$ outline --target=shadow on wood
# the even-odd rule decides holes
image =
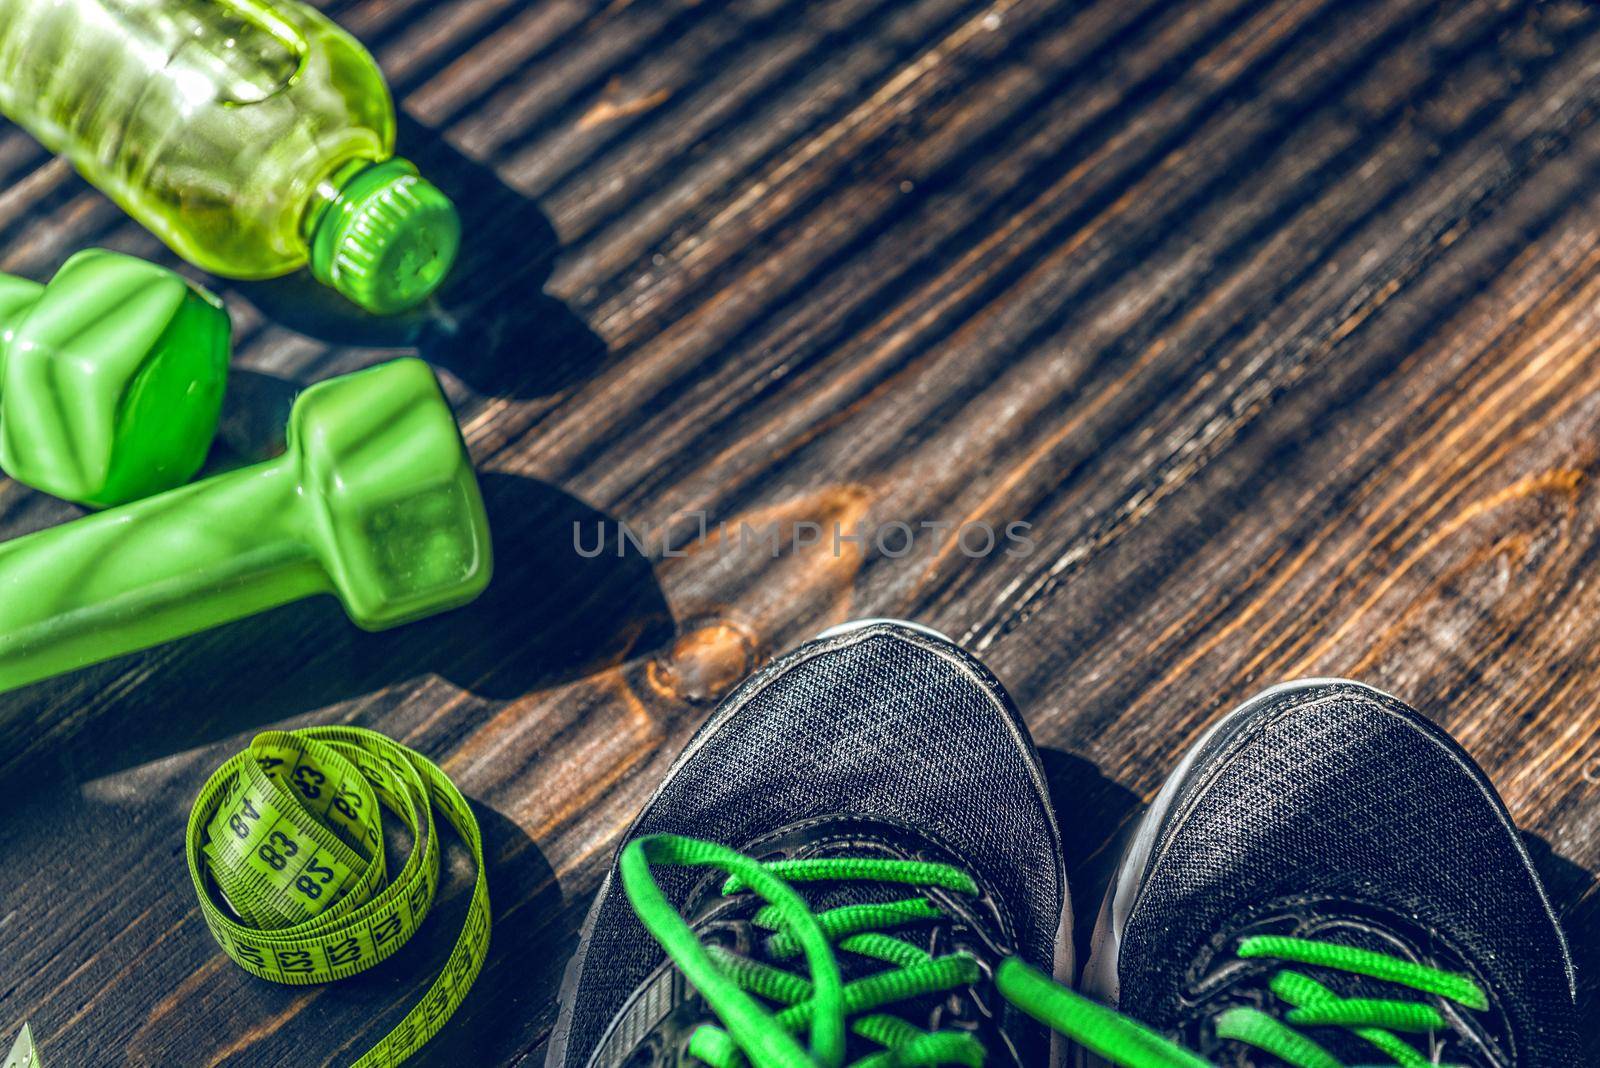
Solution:
[[[516,823],[480,801],[471,803],[484,840],[492,917],[487,958],[472,988],[443,1031],[408,1063],[422,1065],[506,1063],[517,1055],[532,1027],[515,1022],[529,1015],[530,986],[558,982],[563,962],[550,955],[548,921],[559,914],[562,890],[545,856]],[[317,996],[305,1002],[301,990],[262,983],[230,967],[222,982],[251,985],[252,1005],[279,1022],[249,1050],[265,1063],[349,1061],[377,1043],[425,994],[446,960],[461,929],[472,886],[473,870],[456,836],[447,833],[439,891],[432,911],[413,939],[392,958],[361,975],[313,989]]]
[[[399,150],[458,205],[463,227],[461,253],[452,273],[433,301],[412,314],[387,317],[367,315],[303,271],[279,279],[239,284],[237,288],[270,318],[294,330],[338,346],[411,349],[435,365],[446,368],[481,395],[525,398],[556,393],[594,372],[608,358],[605,344],[566,305],[543,292],[560,245],[550,220],[535,202],[503,183],[495,172],[455,150],[434,132],[403,116],[400,120]]]
[[[1522,836],[1548,893],[1567,939],[1577,976],[1579,1021],[1593,1021],[1600,1017],[1600,877],[1556,853],[1550,843],[1541,836],[1524,831]],[[1590,1064],[1600,1063],[1600,1028],[1580,1029],[1580,1042]]]
[[[477,698],[506,701],[579,677],[655,649],[673,636],[672,616],[649,561],[630,545],[586,560],[573,550],[574,526],[616,525],[579,500],[543,482],[491,471],[480,477],[496,549],[496,573],[486,592],[469,606],[388,631],[370,634],[353,626],[331,596],[311,599],[0,697],[0,768],[16,769],[42,759],[61,764],[81,782],[353,698],[367,697],[383,708],[407,699],[413,682],[435,674]],[[119,680],[131,674],[143,680],[129,689]],[[173,709],[174,695],[182,693],[182,709]]]
[[[1074,943],[1079,967],[1087,958],[1090,937],[1105,890],[1121,858],[1126,840],[1143,808],[1136,794],[1103,775],[1095,764],[1081,756],[1051,748],[1039,748],[1040,755],[1063,840],[1064,856],[1074,914]]]

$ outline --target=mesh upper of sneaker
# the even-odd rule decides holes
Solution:
[[[873,820],[916,828],[989,889],[1005,914],[1021,957],[1049,971],[1065,893],[1059,842],[1036,756],[1003,689],[974,660],[938,640],[889,626],[870,628],[809,644],[766,668],[735,692],[690,745],[627,836],[666,833],[716,840],[743,850],[773,831],[814,821]],[[575,984],[565,1065],[581,1068],[617,1012],[666,958],[634,915],[616,880],[611,880],[598,904]],[[686,905],[700,877],[690,870],[663,870],[661,885],[673,902]]]
[[[1536,1068],[1576,1064],[1572,979],[1566,947],[1513,825],[1482,774],[1442,731],[1399,702],[1352,684],[1330,684],[1289,693],[1219,734],[1192,767],[1152,852],[1122,939],[1119,963],[1120,1009],[1158,1029],[1205,1045],[1204,1020],[1218,1009],[1216,992],[1201,989],[1236,930],[1247,924],[1310,922],[1333,912],[1365,917],[1368,935],[1352,920],[1341,939],[1398,952],[1437,966],[1468,971],[1486,988],[1493,1004],[1476,1025],[1486,1038],[1472,1060]],[[1351,992],[1384,996],[1377,988]],[[1336,1032],[1329,1044],[1347,1044]]]
[[[986,887],[971,897],[935,888],[915,889],[861,879],[806,884],[798,889],[814,912],[900,900],[923,893],[939,908],[940,916],[896,927],[893,936],[937,958],[963,952],[979,960],[984,982],[958,991],[923,995],[894,1004],[886,1010],[926,1031],[961,1030],[978,1035],[996,1067],[1037,1064],[1038,1048],[1020,1052],[1009,1047],[1015,1037],[1042,1045],[1042,1035],[993,991],[990,980],[1000,961],[1014,952],[1015,939],[1007,911]],[[665,961],[630,997],[606,1030],[590,1063],[594,1068],[695,1062],[686,1053],[687,1041],[699,1025],[719,1021],[669,960]],[[765,836],[741,850],[763,862],[836,858],[917,861],[956,866],[954,858],[914,828],[863,820],[812,821]],[[772,964],[796,974],[804,974],[804,964],[795,957],[775,957],[770,951],[771,933],[753,921],[765,901],[751,890],[723,894],[724,874],[714,871],[699,878],[682,904],[682,914],[705,943],[718,945],[743,958]],[[884,972],[885,962],[841,950],[838,959],[846,982]],[[852,1062],[878,1050],[877,1046],[857,1038],[848,1055]],[[650,1047],[655,1061],[636,1055],[642,1046]]]

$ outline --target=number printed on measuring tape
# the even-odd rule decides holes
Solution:
[[[211,775],[194,806],[186,835],[186,855],[204,919],[221,948],[247,972],[267,980],[296,985],[326,982],[359,973],[392,955],[415,933],[431,908],[439,880],[441,850],[433,813],[437,810],[468,846],[476,867],[476,879],[463,928],[445,965],[425,996],[354,1068],[398,1065],[437,1032],[454,1013],[482,967],[487,952],[490,918],[481,835],[465,799],[439,768],[419,754],[375,732],[355,727],[315,727],[291,732],[265,732]],[[400,818],[413,844],[400,872],[388,879],[380,808]]]

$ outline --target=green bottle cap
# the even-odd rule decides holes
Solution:
[[[341,186],[337,198],[316,222],[311,245],[310,265],[314,276],[366,310],[379,314],[398,313],[421,303],[440,285],[454,261],[460,242],[460,221],[451,200],[405,159],[395,158],[360,169]]]

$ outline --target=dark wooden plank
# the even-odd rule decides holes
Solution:
[[[208,771],[262,726],[357,721],[437,757],[476,803],[488,838],[496,926],[488,969],[459,1017],[417,1063],[539,1064],[561,966],[617,834],[717,697],[761,658],[853,614],[912,614],[964,638],[1012,687],[1043,747],[1085,913],[1136,807],[1205,724],[1260,686],[1303,674],[1352,674],[1399,694],[1451,728],[1487,767],[1531,840],[1581,958],[1589,1020],[1600,1019],[1600,672],[1597,314],[1600,15],[1579,2],[1028,2],[362,0],[328,8],[374,47],[405,110],[401,147],[462,202],[473,243],[435,321],[353,325],[301,281],[225,287],[241,343],[220,466],[267,450],[294,386],[409,352],[439,366],[485,480],[502,568],[479,605],[382,636],[354,633],[333,603],[305,603],[0,698],[0,767],[11,785],[0,824],[0,1027],[31,1017],[52,1063],[349,1062],[422,991],[463,907],[460,880],[414,946],[369,977],[300,992],[252,981],[221,957],[198,920],[178,849],[189,801]],[[0,267],[41,276],[89,242],[171,261],[153,240],[14,129],[0,129]],[[679,557],[702,513],[713,523],[1030,522],[1034,552],[974,559],[923,538],[906,557],[852,545],[763,553],[712,540]],[[673,530],[645,553],[578,561],[571,528],[616,520]],[[0,533],[12,536],[72,517],[72,508],[0,482]]]

